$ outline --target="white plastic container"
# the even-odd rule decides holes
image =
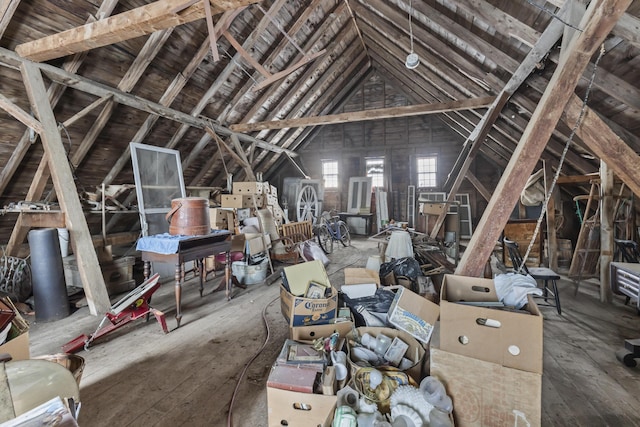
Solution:
[[[241,284],[250,285],[262,283],[266,278],[268,267],[268,259],[264,259],[260,264],[249,265],[244,261],[236,261],[232,263],[232,273],[238,280]]]
[[[58,235],[61,252],[61,255],[63,258],[69,256],[69,230],[66,228],[57,228]]]

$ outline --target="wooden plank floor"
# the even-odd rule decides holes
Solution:
[[[146,324],[142,319],[106,336],[86,351],[79,352],[86,362],[81,382],[82,407],[79,420],[82,426],[228,426],[228,411],[237,382],[248,362],[256,355],[238,388],[233,404],[233,426],[267,426],[265,381],[271,365],[289,332],[280,312],[279,281],[269,285],[251,285],[247,290],[236,289],[232,301],[226,301],[224,293],[210,293],[219,281],[211,278],[207,283],[204,297],[199,297],[196,280],[189,280],[183,290],[183,318],[181,327],[165,335],[153,318]],[[545,319],[544,326],[543,425],[574,426],[640,426],[640,368],[626,368],[613,355],[626,338],[640,337],[640,318],[632,306],[623,306],[624,299],[616,296],[612,305],[598,302],[598,284],[593,280],[581,283],[579,295],[575,296],[573,282],[564,280],[559,284],[564,312],[560,317],[553,308],[542,308]],[[93,332],[101,319],[88,314],[88,308],[82,308],[63,320],[38,324],[33,317],[28,319],[32,325],[30,337],[32,356],[59,353],[62,345],[80,334]],[[364,267],[369,255],[377,254],[376,244],[363,239],[354,239],[353,247],[337,249],[327,270],[333,285],[339,285],[344,279],[342,269],[349,266]],[[170,279],[153,296],[153,306],[166,312],[170,329],[175,329],[173,287]],[[264,349],[258,353],[267,335],[263,314],[268,326],[269,341]]]

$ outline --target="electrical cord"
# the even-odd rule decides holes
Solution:
[[[246,364],[239,377],[235,388],[230,401],[229,406],[227,424],[228,427],[232,427],[232,411],[236,396],[243,378],[247,371],[250,366],[254,361],[262,352],[266,346],[269,340],[270,336],[270,330],[268,322],[266,316],[266,312],[269,306],[270,306],[281,297],[278,296],[268,303],[264,308],[262,312],[262,316],[265,327],[267,332],[264,343],[260,348],[254,355]]]

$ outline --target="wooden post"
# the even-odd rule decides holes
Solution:
[[[553,192],[549,197],[546,209],[547,245],[548,261],[549,268],[555,271],[558,269],[558,260],[557,239],[555,227],[555,201],[554,194],[556,191],[554,186]],[[544,167],[544,181],[545,195],[547,195],[550,189],[553,179],[554,174],[550,166],[549,162],[543,161]]]
[[[609,272],[610,264],[613,259],[614,235],[614,199],[613,195],[614,187],[614,175],[612,169],[609,168],[605,162],[601,160],[600,164],[601,190],[600,200],[601,206],[600,213],[601,217],[600,236],[601,241],[600,264],[600,298],[601,302],[611,302],[612,298],[612,293],[610,285],[610,277]]]
[[[47,96],[46,90],[40,70],[32,62],[24,61],[21,66],[21,70],[27,94],[32,108],[37,115],[44,128],[41,138],[46,156],[48,156],[49,166],[55,189],[60,201],[61,208],[65,214],[66,228],[68,228],[76,257],[79,272],[87,299],[90,313],[97,316],[106,313],[111,307],[104,280],[83,211],[64,148],[53,112]]]

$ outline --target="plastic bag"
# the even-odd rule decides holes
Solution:
[[[405,257],[389,262],[381,264],[380,269],[380,276],[382,279],[391,272],[393,271],[396,276],[404,276],[409,278],[414,282],[417,278],[417,277],[422,275],[419,262],[415,258]]]
[[[301,246],[302,257],[307,261],[318,260],[322,262],[324,266],[328,265],[330,261],[318,243],[313,240],[306,240]]]

